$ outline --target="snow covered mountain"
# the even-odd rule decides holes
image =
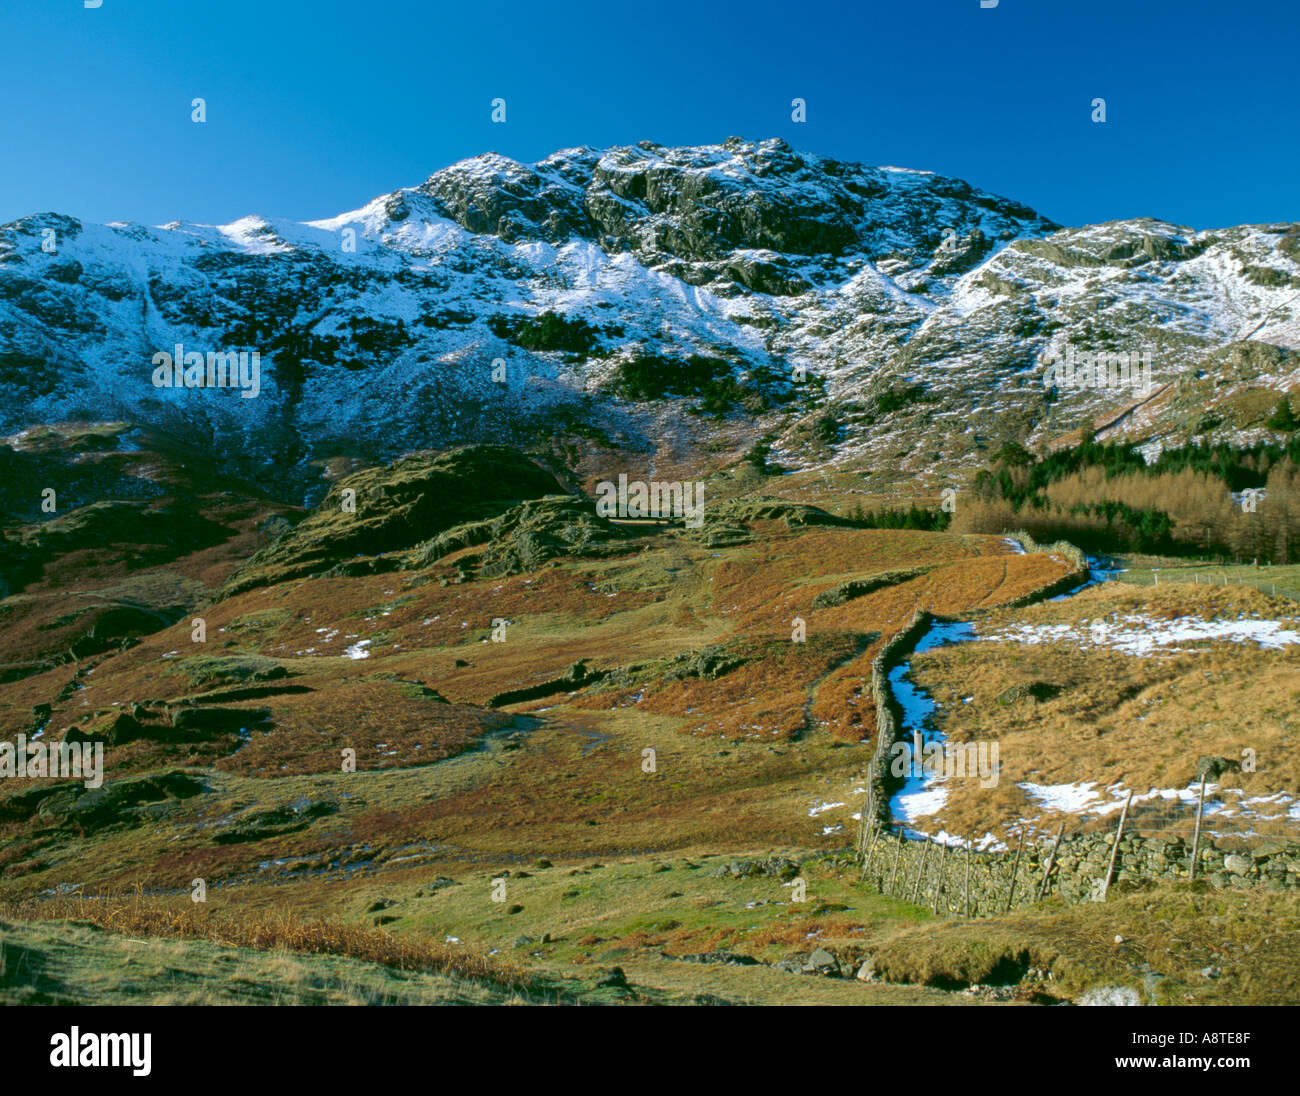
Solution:
[[[1279,396],[1300,384],[1300,224],[1280,224],[1201,231],[1147,219],[1063,229],[1022,205],[929,172],[861,166],[796,152],[783,142],[730,139],[717,146],[568,148],[530,166],[487,153],[337,217],[303,224],[249,217],[228,225],[94,226],[48,212],[0,226],[0,431],[71,418],[128,419],[166,430],[238,467],[302,472],[337,455],[384,460],[411,448],[547,437],[586,451],[612,449],[662,462],[708,463],[767,439],[773,460],[788,468],[834,465],[923,478],[967,473],[1004,440],[1050,445],[1084,422],[1157,445],[1211,433],[1257,435]],[[229,388],[156,386],[156,354],[256,352],[261,371],[256,399]],[[1154,383],[1148,389],[1046,387],[1045,360],[1073,349],[1083,354],[1145,352]]]

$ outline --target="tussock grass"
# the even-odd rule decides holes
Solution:
[[[184,899],[151,899],[138,891],[133,895],[94,897],[59,897],[45,901],[30,900],[0,905],[0,918],[13,921],[66,921],[89,925],[123,936],[205,940],[222,946],[348,957],[402,971],[443,973],[521,991],[540,991],[540,985],[516,965],[500,961],[472,948],[454,948],[425,937],[398,936],[359,925],[304,918],[288,908],[221,914],[210,913],[203,905]]]
[[[1013,641],[968,643],[926,652],[914,659],[911,679],[940,704],[932,722],[954,742],[998,741],[1001,777],[996,789],[982,789],[977,781],[949,780],[949,799],[941,812],[923,823],[956,833],[1002,831],[1018,819],[1040,816],[1044,810],[1017,785],[1096,782],[1099,789],[1121,782],[1141,794],[1152,788],[1185,788],[1193,778],[1197,758],[1203,755],[1241,759],[1243,749],[1253,749],[1260,759],[1256,773],[1230,773],[1220,783],[1254,797],[1300,786],[1300,762],[1291,744],[1296,732],[1300,650],[1263,650],[1250,642],[1178,642],[1184,652],[1137,656],[1102,647],[1063,642],[1028,644]],[[1238,586],[1206,588],[1180,584],[1151,589],[1106,582],[1065,601],[995,614],[980,626],[993,630],[1010,625],[1072,625],[1086,638],[1090,621],[1140,616],[1155,628],[1184,616],[1232,620],[1241,615],[1286,621],[1294,616],[1294,604]],[[1039,701],[1023,693],[1037,684],[1051,685],[1052,692]],[[1227,821],[1216,817],[1215,830]]]
[[[52,921],[0,922],[0,1003],[7,1005],[170,1005],[193,1006],[244,1005],[450,1005],[543,1003],[535,996],[441,973],[401,972],[353,958],[227,947],[197,939],[132,937],[108,933],[92,925]]]

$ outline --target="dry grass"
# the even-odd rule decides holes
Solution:
[[[197,939],[127,936],[106,932],[95,926],[64,921],[0,922],[0,1003],[7,1005],[123,1005],[127,1006],[314,1005],[374,1006],[413,1005],[536,1004],[548,1000],[491,984],[440,973],[404,971],[345,957],[233,948]]]
[[[67,921],[91,925],[122,936],[205,940],[222,946],[348,957],[402,971],[443,973],[519,990],[535,990],[534,981],[517,966],[496,960],[470,948],[453,948],[427,938],[395,935],[353,924],[304,919],[288,908],[248,911],[242,914],[212,914],[201,904],[185,899],[148,899],[138,891],[132,896],[66,897],[0,905],[0,918],[16,921]]]
[[[1300,788],[1300,762],[1293,748],[1300,689],[1300,655],[1294,647],[1276,652],[1234,642],[1205,643],[1186,653],[1134,656],[1104,648],[1080,648],[1070,643],[977,642],[929,651],[915,659],[911,678],[940,704],[933,723],[954,741],[997,740],[1002,774],[997,788],[982,789],[975,780],[950,780],[948,805],[925,824],[941,824],[954,833],[1001,831],[1019,819],[1044,813],[1017,783],[1056,784],[1096,781],[1101,789],[1120,782],[1141,794],[1152,788],[1184,788],[1191,780],[1199,755],[1241,758],[1246,748],[1256,751],[1258,772],[1229,774],[1222,783],[1252,796]],[[1182,585],[1145,590],[1110,582],[1063,601],[992,616],[981,628],[1009,624],[1078,624],[1114,613],[1168,621],[1186,615],[1233,620],[1241,613],[1275,619],[1294,612],[1294,605],[1241,587],[1211,588]],[[1060,691],[1050,698],[1000,701],[1011,688],[1047,684]]]

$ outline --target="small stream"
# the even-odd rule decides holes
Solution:
[[[931,717],[939,706],[928,693],[910,680],[912,659],[918,654],[941,647],[970,642],[978,637],[974,625],[965,621],[947,622],[936,621],[922,636],[908,657],[888,672],[891,689],[902,710],[899,740],[913,746],[919,736],[921,748],[933,743],[943,744],[947,737],[931,724]],[[911,825],[915,819],[934,815],[947,803],[948,793],[941,775],[921,772],[921,757],[914,757],[903,784],[890,800],[890,815],[905,835],[915,838],[927,838],[951,845],[965,845],[965,839],[945,833],[927,834]],[[1100,561],[1088,556],[1089,578],[1074,588],[1052,599],[1058,601],[1071,597],[1083,589],[1106,580],[1116,573],[1104,567]],[[996,840],[990,835],[976,843],[977,848],[991,847]]]
[[[890,687],[902,710],[900,741],[912,744],[919,733],[922,745],[945,742],[946,736],[930,725],[930,718],[939,706],[928,694],[909,679],[912,657],[926,651],[975,639],[974,625],[964,622],[935,622],[921,638],[908,659],[893,668],[888,675]],[[940,778],[932,774],[907,775],[902,786],[890,799],[890,813],[909,837],[924,837],[922,833],[909,828],[908,824],[915,817],[933,815],[945,805],[948,794]],[[914,774],[921,761],[918,757],[912,767]],[[940,835],[940,840],[945,840],[947,835]]]
[[[909,680],[914,656],[941,647],[969,642],[978,638],[974,625],[965,621],[935,622],[921,637],[910,655],[887,674],[891,689],[902,710],[899,740],[914,748],[918,735],[922,746],[946,743],[946,736],[932,726],[931,720],[939,705],[927,692]],[[944,844],[964,846],[967,839],[941,831],[931,834],[917,828],[918,821],[935,815],[945,807],[949,795],[942,774],[921,771],[920,758],[916,758],[900,789],[890,798],[890,814],[900,831],[912,838],[933,840]],[[1094,783],[1037,789],[1030,785],[1026,789],[1050,797],[1043,800],[1044,805],[1079,815],[1087,804],[1087,814],[1117,813],[1122,803],[1120,786],[1104,789],[1112,801],[1108,803]],[[1300,803],[1281,793],[1271,797],[1242,798],[1240,791],[1235,793],[1241,803],[1225,804],[1220,786],[1207,783],[1206,816],[1211,816],[1228,808],[1264,806],[1278,799],[1278,808],[1290,817],[1300,817]],[[1116,577],[1122,571],[1096,558],[1088,557],[1089,579],[1051,601],[1063,601],[1089,587]],[[1194,783],[1186,788],[1154,789],[1134,796],[1134,804],[1157,798],[1194,805],[1197,796]],[[1003,848],[991,833],[975,841],[975,849]],[[1073,806],[1065,805],[1068,792],[1079,801]],[[967,704],[974,698],[961,698]]]

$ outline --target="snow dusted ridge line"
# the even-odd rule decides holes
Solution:
[[[772,460],[791,470],[856,464],[902,453],[896,471],[923,479],[937,473],[929,451],[952,452],[951,467],[974,467],[980,421],[1041,402],[1040,355],[1062,338],[1150,350],[1153,386],[1203,370],[1224,378],[1213,399],[1228,400],[1244,386],[1286,390],[1299,385],[1300,301],[1300,264],[1292,225],[1245,226],[1201,232],[1147,218],[1064,230],[1022,204],[932,173],[867,167],[797,152],[781,141],[728,141],[676,150],[655,144],[564,150],[529,165],[491,154],[463,161],[342,215],[304,223],[252,216],[224,225],[98,226],[44,213],[0,226],[0,353],[31,364],[32,384],[17,386],[0,411],[0,432],[73,417],[89,407],[111,407],[148,421],[160,411],[258,462],[283,429],[301,440],[305,458],[344,439],[374,441],[386,454],[474,442],[540,416],[577,410],[638,451],[682,443],[689,433],[667,412],[638,423],[610,382],[630,354],[725,362],[737,379],[786,376],[796,364],[823,385],[828,410],[869,405],[882,391],[922,384],[935,405],[932,414],[840,415],[839,433],[822,447],[801,442],[796,415],[772,407]],[[171,387],[150,386],[145,365],[159,346],[238,348],[263,340],[259,400],[214,400],[174,377]],[[500,323],[549,313],[611,333],[575,353],[526,347]],[[1106,387],[1059,387],[1051,431],[1118,408],[1106,360]],[[1158,394],[1115,426],[1152,445],[1177,435],[1177,416]],[[1240,362],[1208,358],[1244,338]],[[494,383],[496,362],[511,382]]]

